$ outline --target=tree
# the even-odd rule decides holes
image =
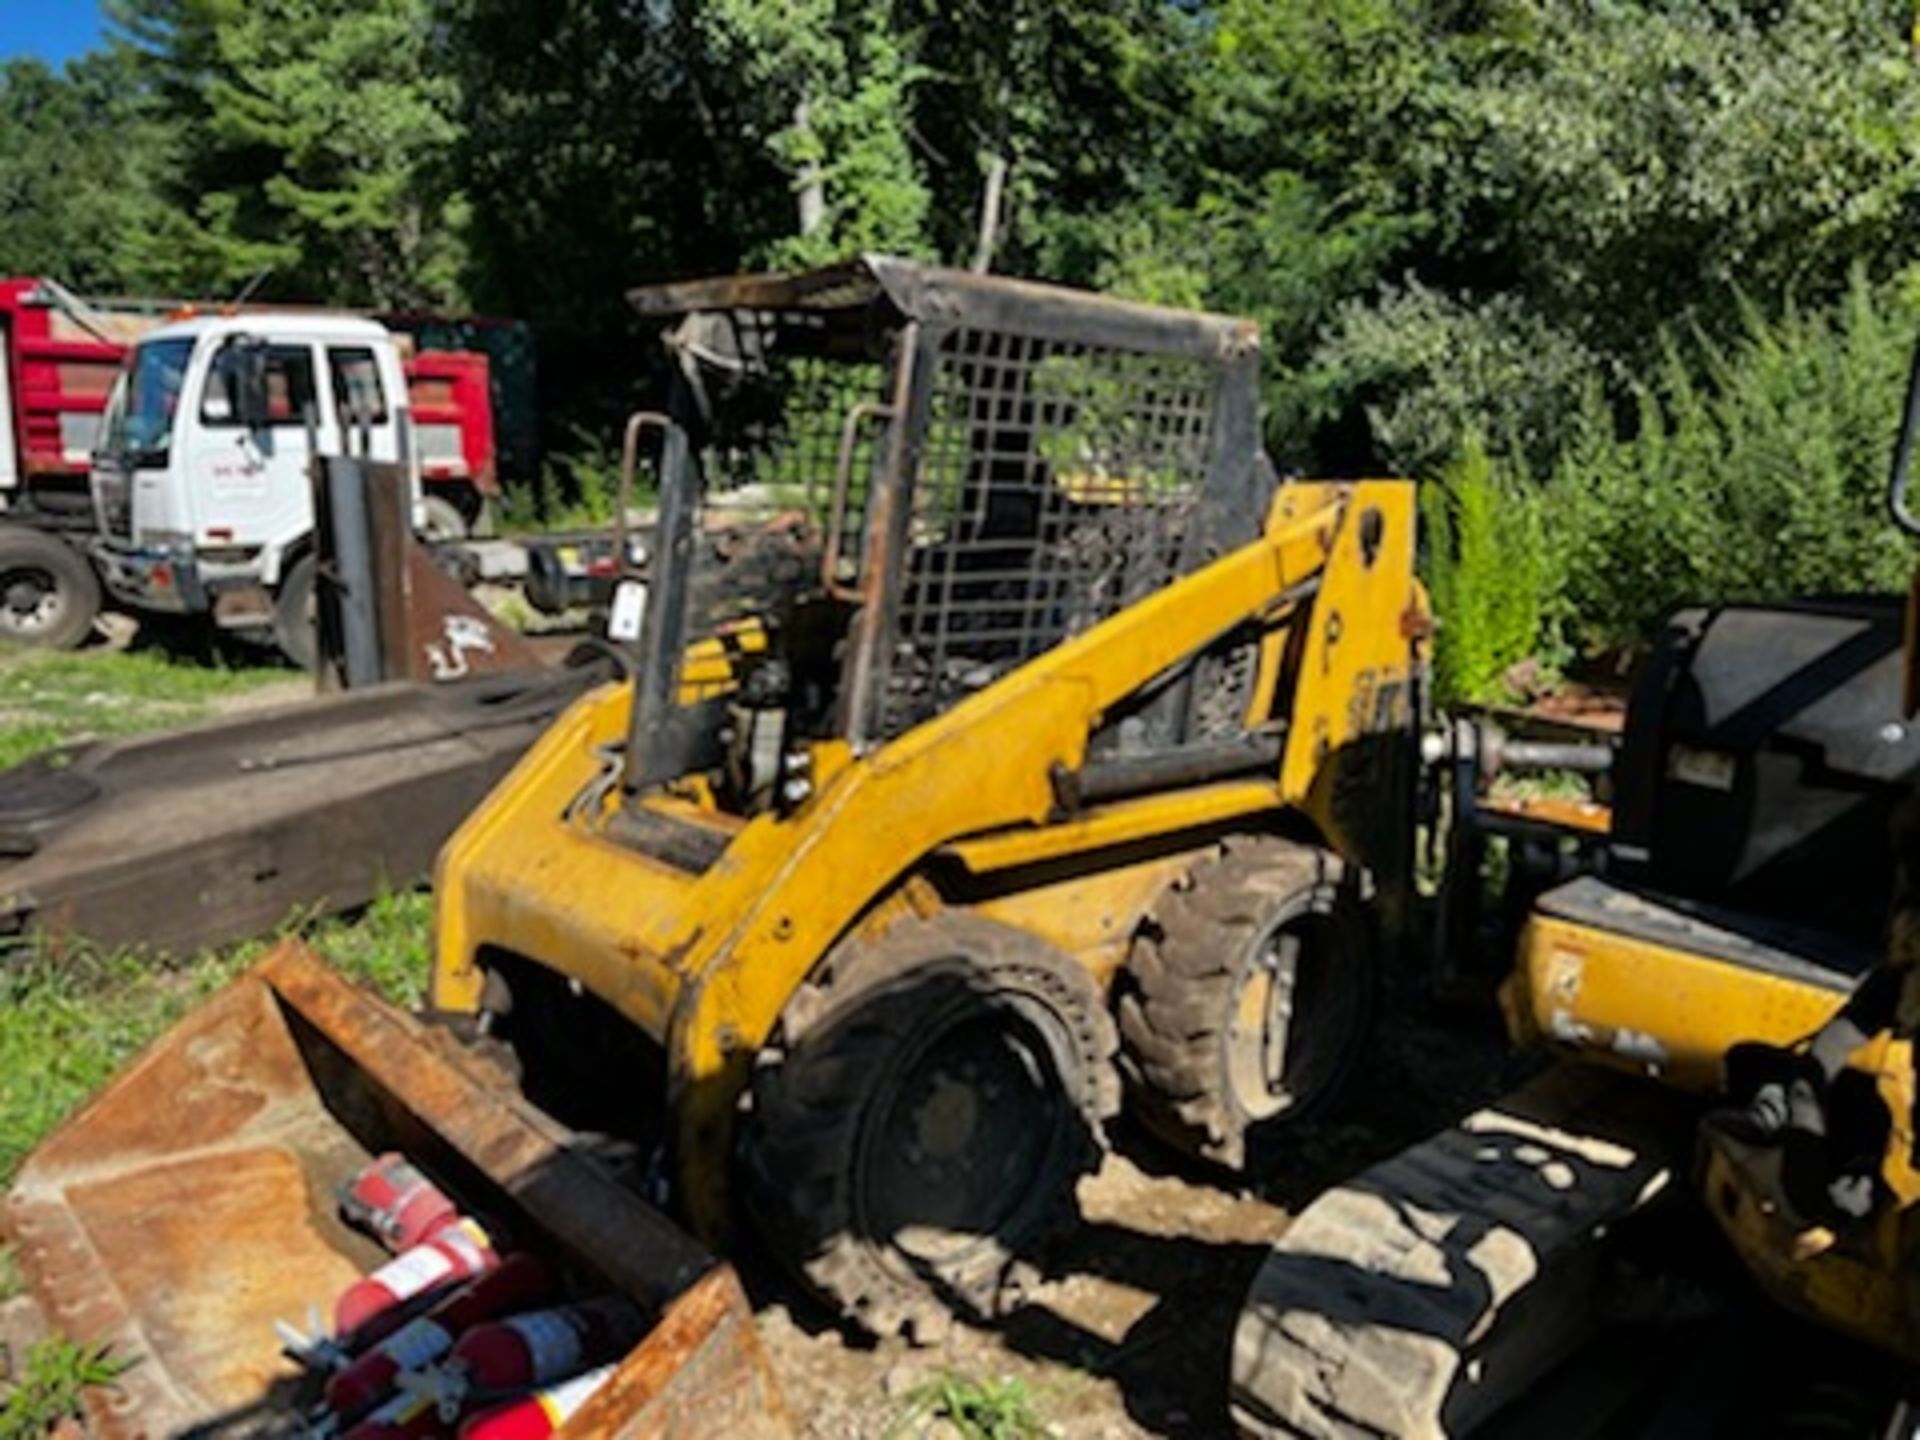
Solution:
[[[172,184],[176,203],[193,220],[192,261],[209,282],[226,288],[266,276],[269,293],[390,308],[449,305],[460,298],[467,205],[449,163],[459,135],[457,89],[442,64],[444,40],[431,0],[114,0],[115,19],[182,125],[183,162]]]
[[[77,288],[110,291],[166,290],[176,278],[162,240],[178,228],[160,193],[179,158],[174,130],[123,54],[109,49],[78,58],[61,74],[31,59],[0,64],[0,210],[8,219],[0,229],[0,273],[49,275]]]
[[[908,138],[914,87],[924,76],[887,0],[707,0],[693,9],[709,86],[725,76],[736,89],[736,112],[786,177],[795,202],[793,229],[764,247],[762,258],[775,266],[818,263],[862,250],[925,251],[928,191]]]

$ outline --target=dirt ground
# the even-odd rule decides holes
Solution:
[[[765,1342],[802,1434],[820,1440],[896,1440],[954,1432],[917,1414],[913,1394],[946,1372],[977,1381],[1016,1380],[1023,1385],[1048,1433],[1064,1440],[1135,1440],[1139,1437],[1231,1438],[1225,1388],[1232,1329],[1244,1292],[1272,1242],[1319,1190],[1443,1126],[1501,1090],[1516,1073],[1489,1015],[1440,1011],[1409,994],[1398,998],[1382,1018],[1352,1098],[1338,1113],[1307,1125],[1277,1158],[1276,1174],[1257,1190],[1234,1192],[1124,1122],[1102,1169],[1081,1185],[1082,1227],[1054,1253],[1050,1275],[1029,1304],[996,1328],[957,1325],[942,1345],[928,1348],[851,1338],[753,1256],[741,1260]]]

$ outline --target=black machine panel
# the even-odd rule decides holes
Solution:
[[[1769,606],[1692,607],[1672,614],[1637,678],[1618,766],[1613,837],[1615,874],[1670,894],[1704,898],[1875,944],[1884,931],[1892,872],[1888,830],[1894,808],[1920,777],[1920,727],[1903,714],[1903,604],[1896,598],[1873,597]]]

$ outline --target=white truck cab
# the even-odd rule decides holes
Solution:
[[[417,525],[421,488],[410,420],[407,380],[394,336],[376,321],[332,314],[259,312],[195,317],[168,323],[139,338],[108,404],[90,474],[98,533],[92,553],[108,589],[119,602],[139,610],[207,616],[226,628],[267,633],[296,663],[312,663],[313,507],[308,464],[313,455],[352,455],[409,465]]]

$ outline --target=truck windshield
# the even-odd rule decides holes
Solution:
[[[121,400],[110,416],[103,449],[129,463],[155,464],[165,461],[187,367],[195,344],[192,339],[169,339],[144,342],[135,348]]]

